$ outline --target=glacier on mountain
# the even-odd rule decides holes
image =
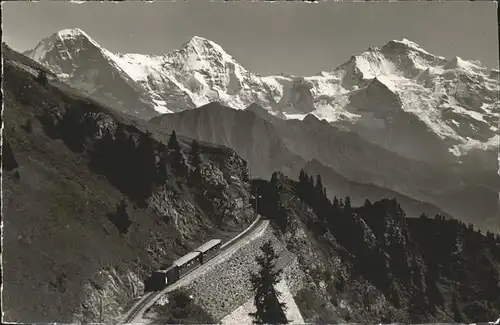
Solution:
[[[490,148],[498,144],[498,129],[494,128],[500,116],[498,100],[499,83],[498,70],[488,69],[476,61],[469,61],[456,57],[449,60],[429,53],[415,43],[406,39],[391,41],[380,47],[371,47],[365,52],[352,56],[347,62],[332,70],[323,71],[314,76],[302,77],[288,75],[262,76],[248,71],[218,44],[196,35],[175,51],[162,55],[130,54],[113,53],[105,49],[80,29],[62,30],[43,40],[27,55],[51,69],[90,94],[99,94],[109,101],[127,102],[119,92],[106,84],[110,80],[122,80],[121,93],[135,91],[135,103],[150,107],[149,115],[172,113],[201,106],[215,101],[236,109],[244,109],[255,102],[273,115],[290,119],[303,119],[308,113],[334,124],[365,128],[366,137],[374,139],[366,129],[371,128],[379,130],[389,126],[396,119],[410,123],[424,123],[430,132],[447,142],[449,151],[455,154],[466,152],[472,148]],[[93,65],[83,69],[82,59],[90,59]],[[105,77],[100,76],[106,68],[110,70]]]

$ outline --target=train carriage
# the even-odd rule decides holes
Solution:
[[[199,247],[194,251],[196,251],[200,253],[200,260],[201,264],[205,263],[206,262],[212,258],[217,252],[220,248],[221,244],[221,240],[219,239],[212,239]]]
[[[156,270],[153,274],[152,277],[153,284],[155,287],[162,288],[171,284],[175,282],[179,279],[179,274],[177,265],[173,265],[165,269]]]
[[[200,257],[200,252],[190,252],[172,263],[176,266],[177,266],[178,270],[179,277],[181,277],[195,268],[199,265],[201,264]]]
[[[167,284],[168,280],[166,274],[166,270],[156,270],[148,280],[149,281],[147,286],[154,289],[159,289],[164,288]]]
[[[195,250],[181,257],[175,261],[173,263],[170,267],[161,269],[154,271],[151,278],[152,282],[151,284],[156,288],[163,288],[176,282],[184,275],[188,273],[201,264],[205,263],[210,260],[213,256],[217,254],[221,246],[221,239],[212,239],[199,247]]]

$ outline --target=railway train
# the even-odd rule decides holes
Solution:
[[[191,271],[198,266],[207,262],[215,255],[216,255],[221,246],[221,239],[212,239],[191,252],[181,257],[172,263],[172,265],[166,268],[157,270],[153,273],[151,278],[153,287],[157,290],[160,290],[176,282],[183,276]]]

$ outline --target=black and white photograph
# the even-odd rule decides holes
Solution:
[[[363,2],[312,1],[4,1],[2,5],[2,264],[2,323],[125,324],[478,324],[500,325],[500,101],[498,1],[385,1]]]

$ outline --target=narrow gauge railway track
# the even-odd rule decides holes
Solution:
[[[214,265],[221,261],[220,256],[226,254],[239,243],[256,231],[260,229],[265,229],[269,221],[263,219],[259,215],[254,222],[246,229],[232,239],[222,245],[217,255],[213,256],[210,260],[203,264],[199,265],[181,277],[175,282],[161,290],[152,291],[144,295],[139,302],[132,306],[128,313],[124,318],[123,323],[127,324],[130,323],[134,323],[134,320],[139,316],[163,294],[175,290],[186,282],[191,281],[190,276],[197,273],[201,269]],[[236,248],[235,252],[240,248]]]
[[[140,301],[136,304],[134,306],[125,320],[125,323],[127,323],[131,320],[135,318],[142,309],[152,298],[157,291],[151,291],[153,292],[149,292],[142,297]]]

